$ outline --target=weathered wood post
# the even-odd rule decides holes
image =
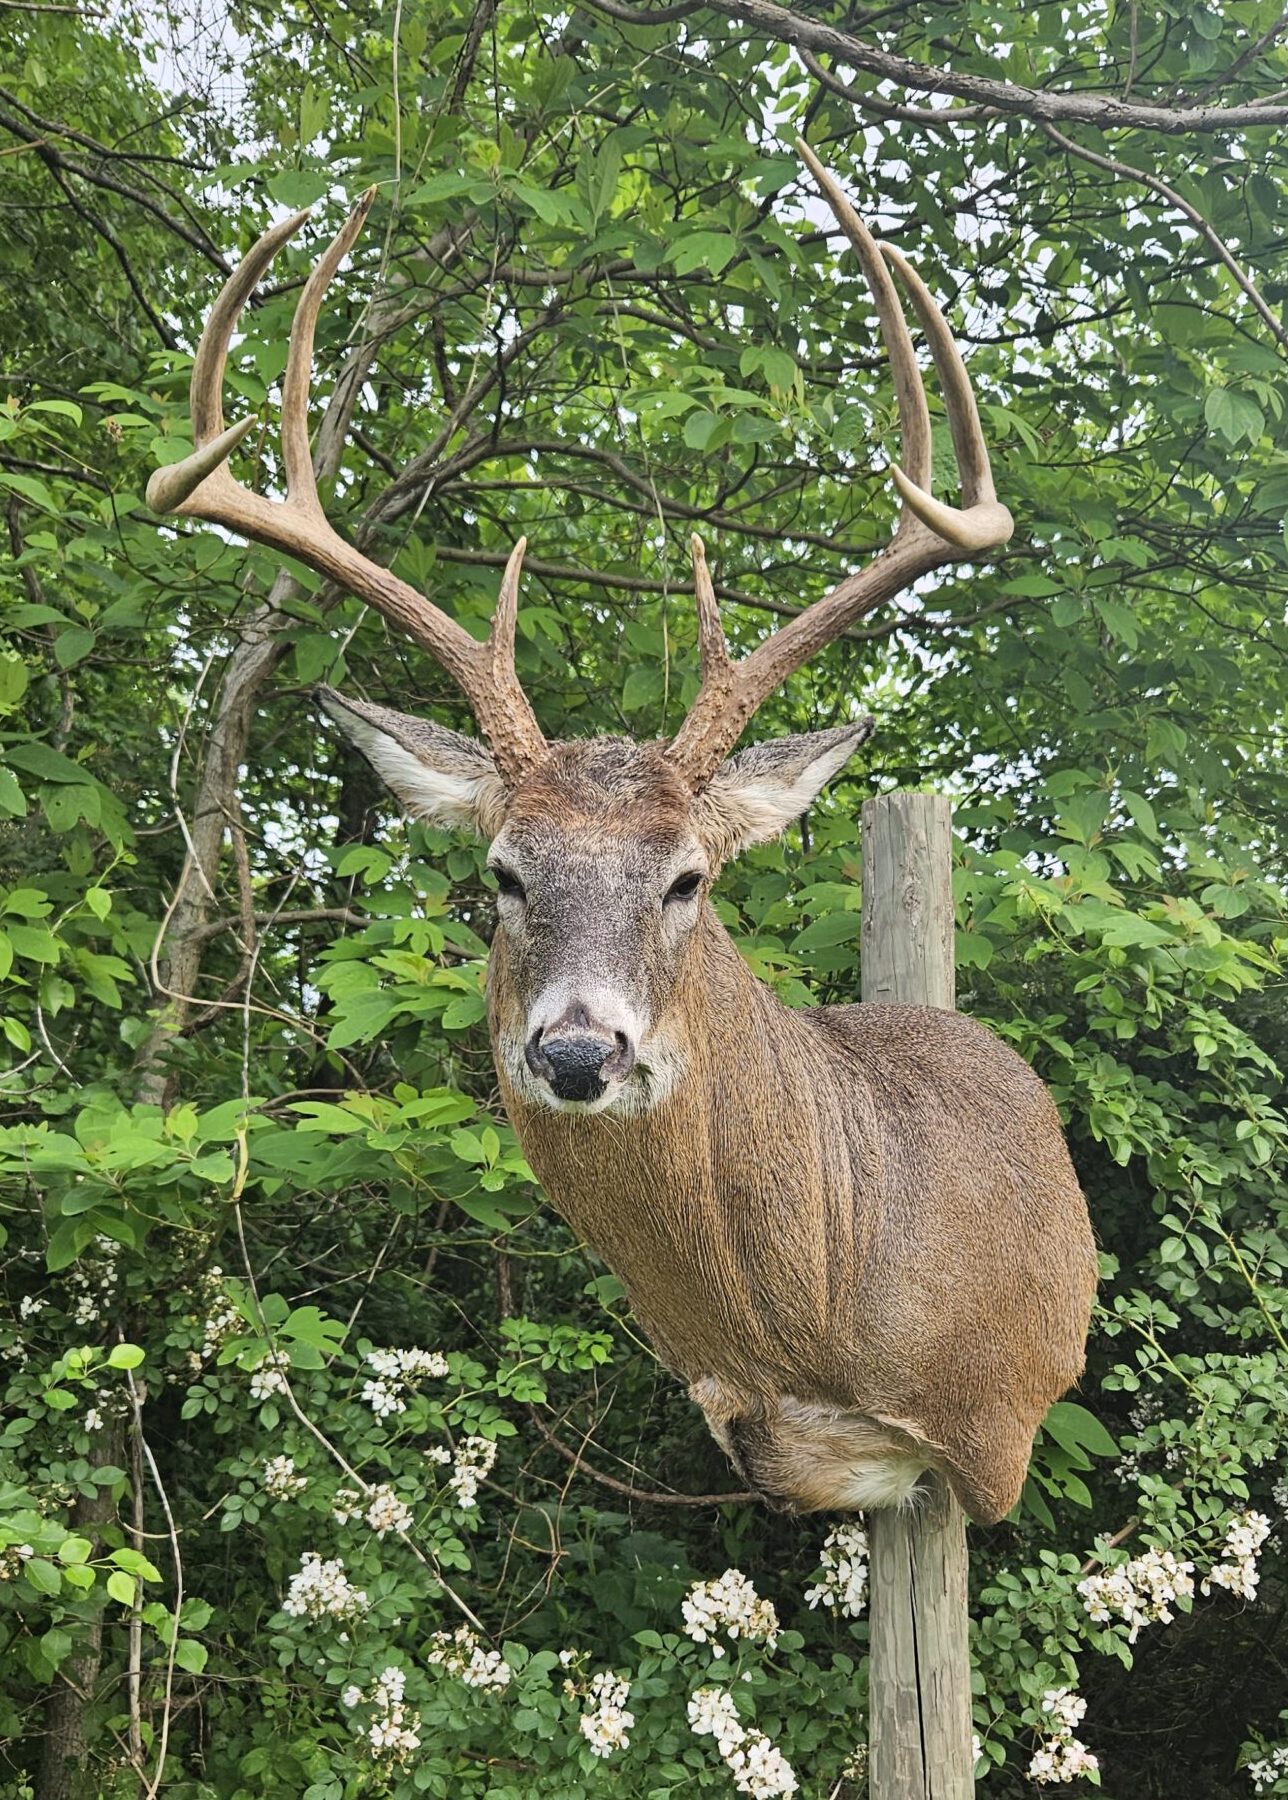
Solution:
[[[927,1501],[915,1514],[880,1510],[870,1514],[870,1800],[968,1800],[974,1791],[971,1743],[966,1539],[964,1515],[941,1478],[933,1477]],[[862,998],[867,1001],[954,1007],[954,912],[951,884],[951,807],[945,796],[894,792],[869,800],[863,808]]]

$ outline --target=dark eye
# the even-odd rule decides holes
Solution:
[[[665,895],[665,903],[686,901],[694,897],[700,889],[703,878],[701,872],[691,871],[679,877],[672,885]]]
[[[498,892],[503,896],[511,897],[522,900],[525,896],[525,891],[522,883],[513,872],[503,866],[491,866],[491,872],[496,882]]]

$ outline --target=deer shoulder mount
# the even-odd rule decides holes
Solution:
[[[254,418],[225,429],[220,396],[230,334],[261,273],[308,214],[288,218],[257,241],[216,300],[192,366],[192,455],[154,474],[147,495],[153,509],[204,519],[297,558],[381,611],[447,669],[471,702],[482,740],[323,688],[319,700],[415,817],[483,836],[500,895],[487,990],[493,1047],[504,1101],[530,1163],[566,1220],[618,1275],[663,1361],[682,1378],[738,1472],[774,1506],[803,1511],[906,1505],[927,1469],[939,1469],[977,1522],[996,1522],[1017,1502],[1039,1420],[1081,1372],[1096,1266],[1087,1213],[1050,1095],[1024,1061],[986,1028],[952,1011],[872,1003],[790,1011],[748,971],[708,899],[720,867],[747,846],[779,835],[870,735],[871,719],[731,751],[765,697],[859,617],[930,571],[1005,543],[1013,520],[997,498],[969,377],[940,310],[901,254],[874,241],[831,177],[804,144],[799,149],[856,254],[872,293],[897,392],[904,462],[891,470],[904,504],[890,545],[736,663],[729,656],[701,543],[693,538],[702,684],[693,708],[671,741],[546,741],[515,673],[514,636],[523,540],[509,558],[489,639],[481,643],[421,594],[344,541],[323,517],[310,458],[307,407],[315,323],[328,282],[353,242],[374,195],[365,196],[312,273],[297,307],[282,394],[283,501],[246,490],[226,465]],[[892,269],[923,327],[944,393],[963,495],[958,509],[930,495],[930,416]]]

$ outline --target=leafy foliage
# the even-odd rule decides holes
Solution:
[[[319,679],[466,727],[456,692],[354,602],[222,535],[157,524],[140,502],[149,468],[184,452],[188,358],[222,269],[277,210],[316,203],[323,230],[372,182],[377,208],[321,322],[315,414],[328,506],[346,530],[480,633],[513,538],[531,538],[519,668],[549,734],[673,730],[698,673],[685,539],[703,530],[739,648],[880,546],[892,516],[893,397],[863,284],[803,183],[790,139],[803,128],[884,233],[912,254],[967,342],[999,482],[1021,528],[994,567],[959,571],[857,628],[765,709],[764,735],[879,713],[870,767],[843,779],[790,843],[756,850],[725,875],[717,901],[754,968],[794,1005],[855,993],[863,792],[925,782],[956,795],[959,996],[1036,1064],[1060,1101],[1104,1256],[1088,1380],[1048,1420],[1016,1518],[973,1538],[977,1729],[987,1792],[1016,1796],[1080,1692],[1104,1790],[1121,1797],[1288,1791],[1280,1710],[1288,1394],[1283,693],[1288,581],[1282,152],[1272,131],[1103,131],[895,88],[711,12],[465,8],[453,0],[262,7],[244,0],[204,39],[188,15],[105,18],[38,6],[3,13],[0,490],[9,557],[0,569],[0,954],[3,1423],[0,1436],[0,1795],[48,1800],[158,1789],[181,1800],[733,1793],[734,1775],[687,1710],[696,1688],[727,1689],[745,1733],[766,1733],[812,1798],[861,1792],[867,1621],[805,1601],[824,1533],[730,1499],[723,1461],[640,1341],[616,1283],[545,1209],[498,1109],[482,1014],[491,903],[479,849],[398,824],[364,766],[317,724],[307,694]],[[1125,93],[1140,107],[1268,101],[1288,84],[1276,5],[1026,8],[968,0],[877,13],[864,41],[936,70],[1007,79],[1019,94]],[[277,481],[273,399],[313,230],[283,256],[231,359],[229,401],[265,420],[238,457],[247,479]],[[1092,1618],[1078,1584],[1157,1550],[1195,1567],[1172,1622]],[[702,1645],[682,1629],[685,1591],[735,1564],[778,1609],[777,1639]],[[1271,1522],[1258,1591],[1217,1577],[1248,1514]],[[604,1671],[629,1679],[629,1743],[586,1729]]]

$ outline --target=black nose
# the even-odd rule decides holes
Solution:
[[[587,1102],[600,1098],[606,1089],[608,1078],[627,1076],[634,1062],[634,1054],[624,1034],[604,1035],[592,1027],[570,1026],[561,1021],[544,1032],[534,1032],[525,1048],[526,1061],[534,1075],[547,1082],[558,1099]]]

